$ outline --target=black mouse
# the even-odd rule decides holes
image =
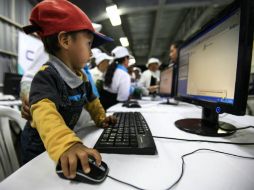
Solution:
[[[89,160],[89,164],[91,171],[87,174],[84,173],[81,164],[79,160],[77,166],[77,170],[76,177],[73,179],[69,179],[64,176],[61,166],[60,162],[59,161],[56,167],[56,172],[58,175],[60,177],[64,179],[72,180],[80,182],[93,184],[98,183],[100,183],[104,181],[109,171],[107,164],[105,162],[101,161],[101,165],[98,167],[95,162],[95,160],[89,157],[88,162]]]
[[[141,107],[137,101],[128,101],[124,102],[122,106],[124,107],[131,108],[141,108]]]
[[[130,104],[126,107],[131,108],[141,108],[141,106],[137,103],[128,103]]]

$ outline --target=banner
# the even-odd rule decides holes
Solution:
[[[38,63],[38,61],[35,61],[39,58],[37,57],[43,57],[45,61],[46,60],[48,59],[48,55],[45,52],[43,46],[43,44],[40,39],[38,39],[30,35],[26,35],[25,33],[21,32],[19,32],[18,37],[19,37],[18,44],[18,73],[22,75],[28,70],[32,67],[40,68],[40,66],[44,63]],[[40,64],[37,66],[33,65],[35,64]]]

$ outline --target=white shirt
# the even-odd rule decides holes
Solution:
[[[121,69],[117,68],[114,73],[112,80],[112,82],[110,88],[109,88],[105,86],[104,85],[104,89],[112,93],[118,94],[117,95],[117,101],[124,101],[128,100],[130,94],[131,80],[130,75],[125,71]]]
[[[48,62],[49,58],[49,55],[45,52],[43,44],[42,44],[35,53],[35,58],[32,64],[31,63],[27,70],[24,74],[22,78],[22,82],[31,82],[33,79],[35,74],[37,73],[41,66],[47,62]]]
[[[148,88],[150,87],[151,79],[152,76],[157,79],[157,83],[160,79],[160,71],[153,72],[148,69],[149,70],[144,71],[142,74],[140,79],[138,83],[138,86]]]
[[[104,73],[99,70],[98,67],[96,67],[90,70],[90,72],[91,74],[95,84],[96,84],[97,80],[103,80],[103,75]]]

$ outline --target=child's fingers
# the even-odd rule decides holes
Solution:
[[[114,116],[110,116],[110,119],[111,123],[115,124],[117,122],[117,118]]]
[[[76,155],[69,155],[68,162],[69,160],[69,178],[75,178],[76,174],[77,166],[77,159]]]
[[[30,113],[30,107],[28,105],[24,105],[23,108],[25,112]]]
[[[117,122],[117,118],[114,116],[109,116],[105,118],[105,123],[111,124],[115,124]]]
[[[61,166],[64,176],[68,178],[69,176],[69,167],[68,158],[64,156],[62,156],[60,160],[61,162]]]
[[[101,162],[102,158],[99,152],[95,149],[89,149],[88,148],[87,153],[92,156],[95,160],[96,161],[96,165],[99,166],[101,165]]]
[[[22,98],[22,104],[21,111],[22,117],[28,120],[31,120],[30,109],[29,105],[28,98]]]
[[[88,160],[88,154],[86,152],[82,152],[78,154],[77,155],[81,163],[82,168],[84,172],[85,173],[89,173],[91,169],[90,168]]]

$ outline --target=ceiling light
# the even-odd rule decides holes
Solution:
[[[118,40],[120,40],[122,46],[126,47],[129,46],[129,42],[127,37],[122,37]]]
[[[121,25],[121,18],[120,18],[118,9],[116,5],[113,5],[106,7],[106,11],[108,16],[110,20],[112,25],[114,26]]]

